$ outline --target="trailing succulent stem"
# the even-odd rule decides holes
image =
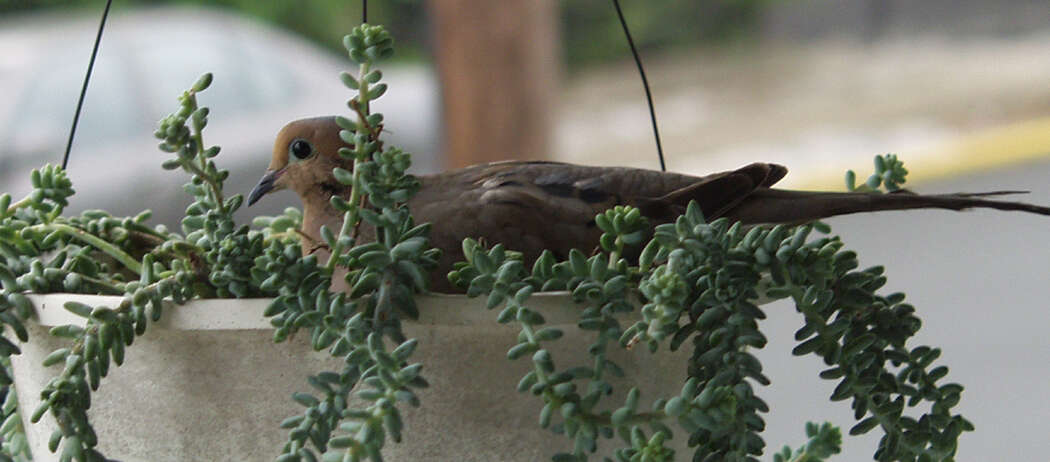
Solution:
[[[809,440],[797,450],[792,451],[790,447],[785,445],[780,452],[774,454],[773,462],[817,462],[826,460],[832,456],[841,452],[841,444],[842,438],[840,430],[828,423],[818,425],[812,422],[808,422],[805,427],[805,431]]]
[[[352,165],[352,170],[337,168],[333,172],[336,179],[349,188],[349,197],[332,196],[331,204],[345,216],[338,234],[322,226],[321,238],[331,251],[330,259],[317,268],[311,260],[299,277],[274,279],[278,296],[266,314],[273,317],[278,342],[300,328],[310,330],[313,347],[346,360],[342,372],[322,372],[308,380],[321,397],[299,392],[294,398],[306,408],[302,415],[288,418],[281,426],[291,430],[279,461],[315,461],[320,453],[325,461],[377,460],[387,440],[401,442],[403,426],[398,404],[420,405],[414,390],[428,385],[420,373],[422,365],[408,362],[418,342],[403,337],[400,317],[418,317],[413,294],[426,289],[426,273],[436,265],[437,251],[429,247],[426,235],[430,225],[414,225],[405,203],[419,188],[417,180],[406,173],[411,157],[397,148],[385,147],[381,139],[383,115],[369,112],[369,103],[383,95],[387,88],[375,63],[393,53],[391,37],[382,27],[362,24],[343,39],[350,58],[360,65],[358,77],[344,72],[340,78],[356,95],[347,103],[355,118],[337,117],[341,137],[352,148],[342,148],[338,153]],[[339,268],[345,268],[349,294],[332,294],[328,289]],[[373,227],[375,240],[367,243],[360,242],[360,227]],[[280,252],[275,246],[262,260],[271,259]],[[282,265],[267,263],[269,273]],[[298,261],[287,259],[283,264],[299,265]],[[358,384],[363,388],[350,395]],[[388,351],[387,342],[395,347]]]
[[[865,183],[859,186],[856,185],[856,173],[852,170],[847,170],[845,177],[846,187],[848,191],[855,192],[868,192],[879,191],[883,186],[886,192],[898,191],[905,182],[908,171],[903,166],[903,162],[899,160],[895,154],[887,154],[874,156],[874,173],[867,179]]]
[[[29,317],[30,305],[23,292],[45,293],[57,291],[125,296],[116,307],[90,306],[70,301],[64,308],[83,319],[82,323],[53,327],[49,334],[68,339],[70,344],[46,357],[44,366],[64,364],[62,371],[43,388],[41,406],[34,410],[29,420],[36,422],[49,412],[59,424],[49,442],[49,450],[60,451],[60,460],[99,461],[106,460],[95,448],[98,440],[87,415],[92,391],[97,390],[112,365],[123,364],[126,348],[162,315],[165,298],[179,304],[196,297],[269,295],[250,278],[256,257],[264,252],[264,233],[234,226],[232,214],[243,204],[241,195],[224,198],[221,187],[229,172],[219,169],[212,160],[219,152],[218,147],[204,148],[203,135],[208,109],[197,105],[197,94],[207,88],[212,78],[207,73],[179,98],[180,109],[162,121],[156,133],[162,150],[176,155],[162,165],[167,169],[184,169],[193,179],[185,188],[194,198],[182,223],[185,237],[168,231],[162,226],[147,227],[148,211],[131,218],[117,218],[93,209],[75,217],[60,216],[73,190],[63,171],[50,165],[32,173],[33,193],[12,205],[9,195],[0,196],[0,277],[4,288],[0,301],[0,322],[7,324],[22,342],[28,339],[22,323]],[[5,338],[0,345],[5,358],[19,349]],[[7,387],[11,384],[6,369],[0,380]]]
[[[558,455],[554,460],[582,460],[595,451],[595,439],[617,435],[626,447],[614,453],[616,460],[674,460],[674,452],[663,444],[672,437],[671,423],[685,430],[696,461],[750,461],[764,452],[762,415],[769,407],[756,394],[755,385],[769,385],[759,360],[748,351],[767,344],[757,323],[766,316],[755,303],[760,297],[793,299],[803,318],[794,355],[818,354],[830,368],[820,374],[821,378],[840,381],[831,400],[851,400],[857,421],[849,434],[862,434],[879,427],[884,434],[874,458],[878,460],[953,460],[959,434],[974,427],[960,415],[950,413],[963,388],[957,384],[938,384],[948,370],[945,366],[931,367],[940,350],[905,346],[921,324],[902,294],[879,295],[875,292],[886,282],[881,266],[859,271],[855,252],[843,250],[839,237],[809,238],[813,231],[828,232],[826,224],[745,228],[722,219],[707,223],[695,203],[676,222],[657,226],[636,264],[622,259],[624,245],[638,245],[647,225],[636,209],[621,206],[598,216],[604,251],[588,258],[574,251],[565,262],[555,262],[549,253],[542,255],[529,272],[517,257],[499,245],[486,250],[470,239],[464,242],[465,260],[451,277],[466,287],[469,295],[487,295],[489,308],[503,307],[496,320],[521,324],[520,342],[507,352],[511,360],[531,354],[534,366],[517,387],[543,399],[539,425],[561,431],[572,440],[571,452]],[[600,399],[612,386],[601,377],[616,365],[606,358],[610,344],[629,349],[642,343],[655,353],[663,344],[674,351],[689,342],[694,350],[680,395],[656,398],[651,411],[638,411],[638,389],[631,389],[623,407],[598,406]],[[590,351],[594,364],[558,369],[544,342],[557,340],[562,332],[543,326],[543,316],[526,305],[534,290],[569,289],[577,302],[585,305],[578,326],[597,332]],[[783,452],[778,460],[823,460],[838,451],[838,430],[826,425],[806,427],[811,440],[799,453]],[[932,405],[929,411],[912,418],[903,412],[924,402]],[[634,322],[624,329],[625,314],[636,311]]]

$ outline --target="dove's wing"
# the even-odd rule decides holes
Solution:
[[[482,239],[490,243],[505,243],[509,248],[523,252],[527,262],[536,259],[544,249],[550,250],[559,258],[564,258],[573,247],[589,254],[601,234],[594,221],[595,215],[621,203],[636,206],[657,223],[669,221],[681,213],[690,200],[697,200],[705,212],[715,218],[742,201],[754,190],[772,184],[787,171],[782,167],[769,164],[753,164],[737,170],[700,177],[638,169],[581,166],[552,162],[521,162],[513,161],[480,165],[442,174],[422,177],[423,190],[408,204],[417,222],[441,223],[431,231],[431,243],[444,250],[443,268],[462,259],[461,242],[466,237]]]

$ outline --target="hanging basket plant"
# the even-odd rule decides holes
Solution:
[[[62,169],[48,165],[32,173],[34,191],[21,201],[0,195],[0,320],[11,335],[0,339],[5,416],[2,460],[27,460],[30,434],[39,461],[58,453],[58,460],[102,461],[145,441],[131,439],[108,445],[108,436],[134,434],[133,430],[97,430],[98,413],[130,401],[132,413],[105,417],[138,430],[169,411],[138,407],[141,396],[198,409],[174,431],[164,424],[141,460],[254,460],[266,453],[280,461],[433,460],[584,460],[596,456],[618,461],[747,461],[765,453],[763,414],[769,410],[759,390],[770,383],[753,351],[766,346],[761,301],[790,298],[802,315],[794,355],[816,355],[828,366],[819,377],[837,382],[832,401],[849,401],[857,420],[848,433],[882,432],[876,460],[953,460],[959,436],[974,427],[954,410],[964,387],[948,381],[937,348],[909,343],[922,324],[902,293],[879,293],[887,280],[880,266],[860,270],[857,256],[822,223],[750,227],[724,218],[709,220],[695,201],[671,222],[654,226],[638,207],[617,206],[593,217],[601,235],[596,252],[571,251],[560,260],[547,251],[530,263],[510,244],[462,241],[463,259],[447,277],[465,296],[422,295],[441,254],[428,239],[432,224],[415,223],[406,204],[420,184],[408,173],[410,154],[381,142],[383,116],[367,108],[388,89],[376,64],[393,53],[392,39],[382,27],[363,24],[344,39],[358,71],[341,77],[353,94],[349,117],[337,117],[344,143],[334,177],[350,194],[332,196],[331,205],[343,217],[340,229],[320,228],[317,245],[331,256],[303,255],[302,216],[294,209],[244,225],[232,218],[245,200],[222,190],[228,173],[215,163],[220,150],[204,142],[209,110],[197,101],[213,79],[206,74],[178,98],[180,106],[155,131],[162,151],[171,154],[162,167],[191,175],[184,189],[194,198],[177,232],[148,224],[149,212],[123,219],[93,209],[75,217],[62,215],[74,188]],[[823,461],[840,450],[841,432],[829,424],[806,424],[807,444],[775,453],[774,461]],[[861,194],[897,189],[907,172],[895,156],[880,157]],[[29,350],[41,352],[50,378],[30,397],[11,386],[31,363],[12,359]],[[224,413],[226,399],[208,395],[232,388],[249,400]],[[169,444],[196,425],[212,443]],[[48,436],[29,429],[46,417],[54,422]],[[207,318],[217,323],[196,332],[185,327]],[[91,294],[86,299],[35,294]],[[284,419],[259,423],[262,413]],[[274,393],[293,398],[278,405]],[[149,370],[175,375],[146,377]]]

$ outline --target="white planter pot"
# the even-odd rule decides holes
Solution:
[[[288,432],[278,427],[280,421],[303,411],[289,396],[295,391],[312,391],[304,378],[324,370],[339,370],[339,360],[308,347],[308,334],[278,345],[272,342],[273,329],[262,315],[268,299],[246,300],[203,300],[164,309],[164,317],[128,348],[124,366],[113,367],[94,396],[90,413],[103,453],[122,462],[207,461],[269,461],[278,455]],[[508,361],[505,352],[516,342],[517,326],[496,324],[497,311],[484,310],[484,298],[433,295],[419,297],[420,321],[405,323],[406,334],[421,344],[411,361],[423,363],[423,374],[432,386],[420,392],[421,408],[404,408],[404,441],[384,448],[385,461],[542,461],[559,452],[572,450],[568,439],[537,426],[541,401],[531,394],[516,392],[517,381],[532,367],[530,358]],[[27,326],[31,339],[12,360],[23,416],[26,420],[39,403],[39,391],[62,367],[41,368],[42,358],[68,341],[48,336],[48,327],[84,322],[61,307],[64,302],[75,299],[92,306],[114,306],[121,298],[56,294],[32,296],[38,319]],[[637,381],[643,394],[639,409],[647,409],[654,396],[669,396],[681,390],[689,348],[652,355],[643,346],[630,351],[616,350],[610,357],[626,370],[628,378]],[[559,369],[592,363],[587,350],[595,335],[574,326],[580,309],[566,294],[536,294],[529,305],[543,313],[549,324],[564,329],[565,337],[547,344]],[[25,426],[36,461],[58,460],[45,447],[55,423],[49,414],[38,424]],[[605,401],[611,406],[621,406],[627,385],[613,381],[619,392]],[[617,440],[601,440],[604,456],[623,444]],[[680,457],[686,457],[684,433],[675,432]]]

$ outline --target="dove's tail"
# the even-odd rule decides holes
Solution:
[[[762,188],[754,191],[738,204],[722,214],[733,220],[749,224],[768,223],[800,223],[839,215],[866,212],[931,208],[958,210],[974,208],[987,208],[1010,211],[1020,211],[1050,216],[1050,207],[1020,202],[988,199],[992,196],[1027,193],[1024,191],[995,191],[991,192],[920,195],[905,191],[885,193],[812,192]]]

